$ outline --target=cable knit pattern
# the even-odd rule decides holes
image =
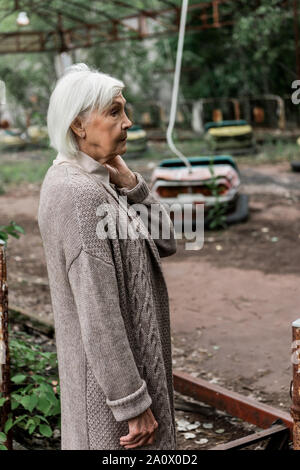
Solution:
[[[174,435],[175,431],[172,420],[172,414],[170,406],[170,400],[166,402],[165,398],[168,394],[167,379],[164,360],[163,359],[163,349],[159,329],[159,325],[157,321],[153,322],[153,312],[157,318],[156,306],[154,305],[152,287],[149,277],[149,262],[145,254],[146,250],[139,250],[139,265],[135,266],[133,260],[131,243],[127,243],[127,251],[124,258],[127,262],[127,270],[133,274],[128,279],[128,290],[132,298],[131,308],[134,327],[136,334],[136,341],[139,346],[139,357],[141,358],[142,376],[148,384],[154,383],[156,388],[151,390],[148,388],[150,395],[155,394],[155,400],[152,404],[152,411],[155,416],[160,416],[161,425],[157,432],[157,438],[160,444],[160,449],[168,449],[170,445],[170,436]],[[145,294],[143,303],[140,302],[140,293],[139,288],[141,288]],[[157,448],[155,444],[153,449]]]
[[[136,171],[137,183],[134,189],[118,188],[109,183],[108,170],[85,154],[80,154],[85,168],[79,168],[67,162],[49,168],[41,188],[38,221],[44,246],[54,315],[61,393],[62,427],[62,449],[125,450],[120,444],[120,437],[129,434],[128,420],[137,416],[150,407],[158,423],[154,444],[138,447],[145,450],[152,449],[172,450],[176,449],[170,328],[169,301],[161,265],[160,256],[171,256],[177,250],[172,222],[162,206],[162,220],[170,225],[171,239],[152,239],[140,216],[130,209],[131,204],[140,203],[147,207],[149,222],[151,218],[151,203],[160,204],[151,193],[143,177]],[[102,203],[109,204],[106,219],[117,234],[115,239],[100,239],[97,234],[97,225],[102,218],[96,210]],[[141,236],[137,239],[121,239],[118,231],[120,215],[129,222],[136,221]],[[127,205],[119,212],[119,195],[127,195]]]

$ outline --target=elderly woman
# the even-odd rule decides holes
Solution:
[[[172,255],[177,251],[173,225],[166,210],[151,193],[141,174],[131,171],[120,155],[125,154],[127,130],[133,125],[124,111],[123,82],[96,70],[91,70],[84,64],[77,64],[69,68],[57,84],[51,96],[48,112],[48,129],[51,145],[59,153],[47,172],[41,188],[38,221],[45,252],[55,324],[61,397],[61,413],[62,449],[153,449],[176,450],[169,301],[160,258]],[[135,224],[137,236],[124,237],[124,226],[131,227]],[[144,208],[147,216],[143,218],[133,207],[137,204]],[[159,226],[159,237],[151,236],[149,230],[154,225]],[[169,229],[169,236],[161,236],[161,228],[166,233],[166,225]],[[155,205],[159,207],[159,212],[150,210]],[[108,221],[104,227],[99,227],[104,219]]]

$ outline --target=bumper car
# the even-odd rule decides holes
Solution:
[[[226,150],[236,154],[255,150],[255,140],[253,134],[253,127],[244,120],[209,122],[204,125],[205,132],[204,137],[212,151],[222,151]]]
[[[137,125],[133,125],[127,132],[127,146],[126,157],[131,157],[138,156],[143,152],[147,150],[147,137],[146,132],[141,126]]]
[[[205,226],[207,227],[210,221],[210,215],[211,209],[218,205],[223,207],[225,216],[225,224],[231,224],[241,222],[247,220],[248,216],[248,196],[239,192],[240,182],[240,173],[236,163],[231,156],[224,155],[211,157],[207,156],[199,157],[190,157],[188,158],[193,170],[190,174],[185,164],[179,159],[168,159],[161,161],[157,167],[153,170],[150,183],[150,188],[153,194],[159,201],[167,206],[171,206],[174,203],[180,204],[183,210],[184,204],[188,203],[192,204],[192,217],[195,221],[196,207],[197,204],[204,204],[204,208]],[[174,214],[170,210],[170,216],[173,220]]]
[[[8,149],[12,148],[17,149],[23,149],[29,146],[41,145],[47,142],[48,137],[47,126],[35,126],[33,125],[28,127],[25,131],[16,128],[14,129],[0,129],[0,147],[4,149]]]
[[[26,136],[24,132],[23,132],[19,129],[1,129],[0,132],[0,146],[3,148],[8,148],[12,147],[17,148],[22,148],[26,146]]]

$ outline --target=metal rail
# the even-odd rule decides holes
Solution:
[[[269,428],[269,429],[257,432],[245,437],[231,441],[227,443],[218,445],[208,450],[238,450],[260,442],[266,439],[270,439],[264,450],[288,450],[289,438],[289,431],[287,427],[281,424],[275,424]]]
[[[222,387],[208,382],[200,378],[195,378],[188,374],[181,371],[173,370],[173,377],[174,389],[178,392],[210,405],[218,409],[226,412],[233,416],[255,425],[263,429],[268,429],[263,433],[256,433],[248,437],[247,444],[254,443],[265,438],[276,435],[272,442],[277,442],[278,448],[286,448],[288,439],[292,439],[293,433],[293,420],[290,414],[268,405],[264,404],[235,392],[226,389]],[[242,440],[233,441],[225,445],[224,449],[245,447],[245,438]],[[272,427],[279,419],[282,424],[276,428]]]

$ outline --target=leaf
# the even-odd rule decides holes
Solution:
[[[7,447],[1,444],[0,445],[0,450],[8,450]]]
[[[53,391],[52,385],[46,382],[45,382],[40,385],[40,389],[46,394],[47,397],[48,395],[50,400],[52,396],[56,396],[55,395]]]
[[[40,415],[36,415],[35,418],[35,419],[38,418],[38,419],[43,421],[47,423],[48,423],[48,421],[44,416]]]
[[[23,227],[18,225],[17,224],[13,222],[14,226],[14,229],[24,234],[25,234],[25,231]]]
[[[8,235],[4,232],[1,231],[0,234],[0,239],[5,242],[7,241],[8,237]]]
[[[14,230],[12,226],[8,226],[4,227],[4,228],[6,232],[6,233],[10,234],[13,233]]]
[[[39,397],[37,406],[35,407],[40,411],[42,411],[46,416],[49,411],[51,407],[51,403],[49,403],[49,400],[43,395]]]
[[[11,399],[15,400],[15,401],[19,402],[21,401],[23,397],[22,395],[15,392],[12,392],[11,395]]]
[[[27,377],[27,376],[22,374],[18,374],[14,376],[10,379],[15,383],[18,384],[24,382],[24,381]]]
[[[0,407],[3,406],[3,405],[8,398],[8,397],[4,398],[0,398]]]
[[[48,390],[45,394],[46,398],[48,399],[50,403],[54,403],[56,400],[55,394],[52,387],[51,386],[51,390]]]
[[[31,413],[33,409],[34,409],[38,402],[38,398],[36,395],[32,394],[33,395],[23,397],[21,401],[21,403],[25,409],[30,411]]]
[[[49,426],[45,424],[40,424],[39,426],[39,430],[42,435],[47,437],[51,437],[52,435],[52,431],[50,427],[51,426]]]
[[[27,430],[30,426],[34,425],[35,428],[36,426],[35,422],[33,418],[29,418],[27,421],[24,429]]]
[[[4,428],[4,432],[6,433],[11,429],[14,424],[12,418],[10,417],[6,422]]]
[[[31,435],[34,431],[36,427],[36,424],[34,423],[30,425],[28,431],[29,434]]]
[[[18,401],[14,400],[12,400],[11,403],[11,409],[14,410],[17,408],[18,408],[18,407],[20,403]]]
[[[60,415],[61,411],[60,400],[56,400],[56,403],[55,403],[51,412],[52,417],[53,416],[58,415]]]
[[[34,421],[36,425],[39,425],[41,420],[40,419],[38,415],[34,415],[33,418]]]
[[[22,415],[16,418],[16,419],[13,424],[14,425],[22,421],[27,418],[28,418],[28,416],[24,414],[25,415]]]
[[[45,378],[42,376],[35,374],[36,375],[32,375],[31,378],[36,382],[40,384],[43,384],[45,382]]]
[[[0,432],[0,443],[5,442],[7,438],[8,437],[4,434],[6,433]]]
[[[20,236],[14,232],[10,232],[9,234],[14,237],[18,239],[20,238]]]

